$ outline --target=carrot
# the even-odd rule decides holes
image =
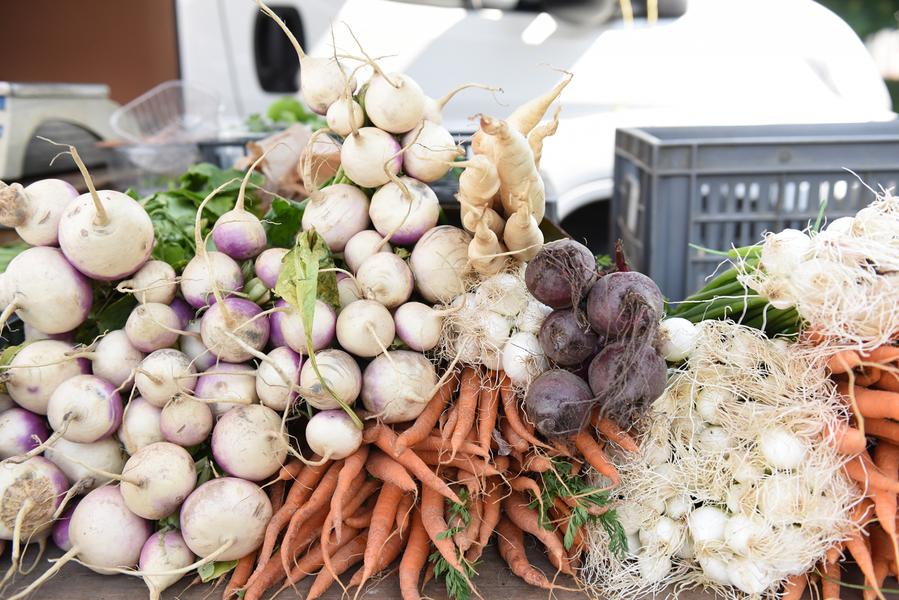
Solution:
[[[500,555],[513,573],[530,585],[544,589],[550,590],[554,587],[541,572],[531,565],[524,551],[524,538],[522,530],[507,518],[503,517],[499,521],[496,528],[498,535],[497,543]]]
[[[269,496],[272,507],[272,512],[275,513],[283,506],[285,499],[284,495],[286,484],[286,482],[282,480],[277,480],[272,483],[269,493]]]
[[[893,567],[893,546],[889,536],[880,524],[874,524],[868,528],[870,539],[870,545],[875,574],[878,580],[878,584],[882,585],[883,580]]]
[[[884,364],[891,363],[899,360],[899,347],[883,345],[873,350],[864,360],[871,363]]]
[[[320,544],[323,549],[323,560],[325,568],[333,573],[333,569],[330,557],[329,549],[331,545],[330,538],[332,530],[335,532],[335,540],[339,542],[342,538],[342,528],[344,508],[342,499],[338,500],[339,493],[336,491],[331,500],[330,508],[323,527],[320,532]],[[364,483],[366,478],[364,471],[360,468],[353,479],[347,485],[347,490],[354,490]],[[340,532],[335,526],[335,522],[341,523]],[[346,464],[342,472],[347,470]],[[338,479],[338,487],[340,487],[340,482]]]
[[[486,497],[483,502],[483,514],[478,535],[476,546],[478,550],[473,560],[479,558],[482,550],[487,546],[488,542],[500,519],[501,515],[501,502],[504,489],[498,481],[494,481],[493,485],[489,489]]]
[[[291,560],[295,562],[300,555],[304,552],[320,538],[321,530],[329,513],[327,506],[321,508],[311,517],[303,523],[291,539],[291,545],[286,550]]]
[[[526,440],[519,435],[512,427],[508,419],[504,418],[500,420],[500,430],[502,437],[509,445],[513,449],[521,452],[525,452],[529,449],[529,445]]]
[[[323,554],[321,544],[317,542],[310,549],[297,563],[291,570],[284,584],[279,590],[278,593],[290,585],[294,585],[323,566]],[[337,551],[354,541],[357,537],[358,531],[348,528],[344,531],[349,535],[345,535],[345,540],[337,543],[329,544],[328,551],[332,553]]]
[[[244,589],[243,600],[260,600],[265,592],[272,586],[285,577],[285,573],[279,561],[269,561],[261,570],[257,569],[254,574],[255,578],[250,580]]]
[[[384,453],[376,449],[370,453],[365,466],[366,470],[373,476],[385,482],[388,482],[404,491],[417,493],[417,485],[404,467]]]
[[[866,589],[863,592],[863,600],[869,600],[875,598],[878,590],[881,590],[883,583],[889,572],[889,560],[873,560],[873,570],[875,578],[874,586],[876,590]]]
[[[490,389],[484,389],[480,390],[478,406],[479,410],[478,415],[478,444],[485,452],[489,453],[498,415],[499,401],[499,389],[495,386]]]
[[[866,545],[861,532],[857,532],[844,542],[847,549],[855,560],[859,568],[864,575],[869,585],[874,588],[877,597],[884,600],[883,595],[879,588],[874,570],[871,554]]]
[[[386,482],[382,487],[376,504],[373,510],[371,523],[368,530],[368,537],[364,552],[363,565],[360,585],[366,581],[375,572],[378,556],[383,550],[395,521],[397,512],[397,506],[403,494],[403,489]]]
[[[450,377],[440,388],[429,401],[425,408],[412,425],[398,436],[396,443],[396,450],[401,451],[420,442],[431,434],[454,390],[456,381],[455,377]]]
[[[332,520],[325,525],[334,531],[337,541],[341,539],[343,515],[343,504],[346,496],[354,486],[350,486],[360,474],[364,477],[363,470],[368,457],[370,446],[363,444],[352,454],[344,459],[344,465],[338,476],[337,483],[331,501]]]
[[[401,553],[405,544],[405,539],[395,529],[388,537],[376,559],[376,563],[372,571],[373,575],[379,573],[387,568]],[[349,582],[348,587],[359,586],[361,587],[367,579],[364,575],[363,569],[359,569],[353,576]]]
[[[537,512],[529,508],[527,499],[519,492],[514,491],[503,500],[503,508],[507,517],[518,527],[524,531],[536,537],[548,549],[550,560],[557,563],[557,567],[561,572],[571,575],[572,571],[567,562],[567,558],[563,544],[555,532],[544,529],[539,523]]]
[[[822,600],[840,600],[841,584],[841,575],[840,568],[838,563],[825,563],[822,567],[823,576],[822,577]]]
[[[332,558],[333,569],[322,569],[316,577],[306,596],[306,600],[315,600],[328,590],[336,578],[362,559],[367,539],[367,534],[363,532],[356,536],[347,544],[335,552]]]
[[[442,451],[446,449],[445,441],[436,436],[430,436],[410,447],[416,451],[424,450],[437,451]],[[476,443],[465,440],[460,448],[460,452],[485,458],[489,458],[489,451],[486,451]]]
[[[440,434],[445,443],[448,443],[455,428],[458,418],[458,412],[456,409],[456,405],[452,405],[447,412],[445,422],[441,425]]]
[[[300,507],[304,504],[327,471],[334,470],[335,476],[340,467],[341,461],[336,461],[335,463],[312,466],[305,466],[299,472],[288,493],[283,506],[276,512],[270,521],[265,532],[263,544],[259,551],[259,564],[256,570],[263,570],[271,557],[281,531],[292,519]]]
[[[593,423],[600,433],[604,435],[611,441],[626,451],[639,454],[639,447],[636,442],[628,433],[623,430],[613,421],[607,418],[600,417],[599,413],[597,410],[594,414]]]
[[[838,423],[837,427],[831,431],[828,427],[825,431],[825,436],[836,448],[840,453],[849,456],[854,456],[864,451],[866,446],[865,432],[864,432],[845,423]],[[871,422],[866,421],[866,426]]]
[[[399,455],[395,456],[395,460],[405,467],[409,472],[421,481],[424,487],[430,487],[445,497],[456,503],[461,503],[459,498],[442,479],[429,469],[427,465],[416,453],[409,449],[405,449]],[[395,447],[396,435],[389,427],[379,424],[371,428],[375,431],[372,435],[377,446],[386,453],[393,454]]]
[[[451,457],[455,457],[473,426],[477,407],[481,382],[478,371],[468,366],[462,373],[460,388],[455,406],[458,417],[450,438]]]
[[[229,600],[232,596],[236,595],[238,589],[244,587],[252,573],[256,560],[257,552],[253,551],[238,560],[238,562],[234,569],[222,596],[223,600]]]
[[[878,438],[887,440],[894,443],[899,443],[899,423],[889,419],[865,419],[865,425],[866,433]]]
[[[369,510],[363,510],[358,513],[344,519],[344,524],[355,529],[363,529],[369,526],[372,516],[372,510],[368,509]]]
[[[598,443],[594,440],[586,429],[580,431],[574,437],[574,441],[577,448],[594,469],[611,480],[613,485],[619,484],[619,476],[617,470],[614,466],[606,457]]]
[[[468,525],[462,530],[453,535],[453,539],[460,552],[465,553],[477,542],[478,534],[483,514],[483,503],[478,497],[470,497],[469,504],[469,511],[470,519]]]
[[[844,464],[844,469],[851,479],[862,484],[866,492],[871,488],[878,488],[895,494],[899,493],[899,480],[889,476],[881,471],[873,462],[867,453],[863,453]]]
[[[899,542],[895,522],[897,511],[897,498],[896,494],[879,490],[874,490],[874,506],[876,515],[884,532],[889,536],[892,548],[892,559],[899,565]],[[899,476],[899,447],[889,443],[881,441],[874,450],[874,462],[887,476]]]
[[[781,600],[802,600],[806,588],[808,584],[808,577],[805,573],[788,577],[786,582],[784,585],[784,591],[781,597]]]
[[[552,463],[549,458],[532,453],[529,453],[524,460],[522,466],[525,470],[537,473],[543,473],[552,470]]]
[[[886,418],[899,419],[899,393],[865,388],[856,386],[851,390],[860,413],[863,417],[879,419]],[[837,387],[840,393],[846,397],[850,397],[850,390],[847,384],[841,382]]]
[[[282,542],[280,554],[284,570],[288,570],[290,558],[290,549],[292,545],[292,539],[296,534],[299,528],[306,519],[328,505],[337,483],[338,475],[343,465],[343,461],[336,461],[327,471],[307,501],[298,508],[291,518]]]
[[[300,472],[304,469],[305,465],[298,459],[293,459],[281,468],[277,477],[277,480],[291,481],[297,478]],[[320,458],[314,456],[310,461],[316,461]]]
[[[864,367],[860,372],[855,374],[854,384],[865,387],[871,387],[878,383],[882,376],[883,372],[881,369],[874,367]]]
[[[409,538],[398,569],[400,590],[403,600],[420,600],[418,583],[422,568],[427,563],[430,540],[422,522],[420,510],[416,509],[413,513]]]
[[[407,533],[407,530],[412,511],[417,501],[417,497],[407,493],[402,496],[397,506],[395,525],[400,535],[404,537]]]
[[[524,476],[519,476],[509,480],[509,485],[512,490],[524,493],[525,492],[529,491],[533,494],[542,510],[543,507],[543,496],[540,487],[535,480]]]
[[[544,448],[550,448],[546,444],[537,439],[528,429],[520,417],[518,403],[515,391],[511,388],[511,383],[508,377],[504,376],[500,389],[504,413],[509,425],[519,436],[532,445]]]
[[[421,511],[422,522],[432,542],[446,562],[463,576],[467,581],[467,576],[457,556],[456,547],[451,538],[446,537],[447,524],[444,518],[444,498],[433,489],[427,487],[422,490]]]
[[[438,452],[428,451],[417,451],[416,453],[424,463],[435,466],[452,467],[466,471],[481,476],[492,476],[501,474],[498,470],[482,459],[462,456],[457,456],[448,460],[442,458]]]
[[[827,366],[832,374],[839,374],[846,373],[859,366],[863,362],[861,356],[855,350],[843,350],[829,357],[827,361]]]

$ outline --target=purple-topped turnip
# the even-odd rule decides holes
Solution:
[[[57,179],[43,179],[24,187],[19,184],[6,185],[0,182],[0,224],[15,229],[20,238],[28,244],[34,246],[55,246],[58,242],[58,224],[63,212],[68,204],[80,195],[77,190],[67,182]]]

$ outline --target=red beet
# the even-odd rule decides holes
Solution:
[[[530,293],[541,302],[553,308],[564,308],[579,304],[596,278],[596,259],[586,246],[570,239],[563,239],[546,244],[534,258],[528,263],[525,274],[525,282]]]
[[[594,400],[589,386],[583,379],[567,371],[560,369],[555,369],[544,372],[531,383],[525,399],[525,407],[529,418],[539,432],[547,436],[563,436],[579,431],[589,416]]]
[[[572,309],[562,309],[551,312],[544,321],[538,336],[541,346],[546,356],[559,365],[568,367],[577,365],[587,360],[597,352],[598,336],[584,323],[579,323],[578,317]]]
[[[657,285],[650,278],[640,273],[631,271],[610,273],[597,281],[589,291],[586,311],[589,322],[594,331],[601,335],[613,338],[628,336],[647,342],[657,328],[664,306],[664,299]]]

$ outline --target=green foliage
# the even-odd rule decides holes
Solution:
[[[10,364],[20,350],[32,342],[23,342],[22,344],[6,347],[0,354],[0,367],[4,367]],[[6,393],[6,384],[5,380],[0,379],[0,393]]]
[[[595,259],[598,270],[608,269],[612,267],[614,263],[612,257],[606,254],[599,255],[595,255]]]
[[[611,501],[610,495],[606,492],[591,486],[580,476],[573,474],[572,464],[555,458],[552,462],[554,468],[541,474],[542,484],[540,501],[535,497],[528,506],[533,509],[537,510],[539,525],[548,530],[558,529],[562,525],[554,526],[547,512],[557,498],[573,501],[573,505],[565,530],[563,542],[566,549],[571,549],[577,531],[585,525],[595,523],[601,524],[610,537],[609,548],[616,555],[623,556],[626,549],[626,537],[615,510],[607,509],[601,515],[593,515],[589,512],[591,508],[607,508]]]
[[[469,580],[476,575],[475,565],[464,558],[460,556],[460,561],[466,574],[463,574],[447,563],[439,551],[434,551],[429,557],[429,561],[434,564],[434,574],[435,578],[443,578],[447,591],[448,597],[453,600],[469,600],[471,591],[469,585]]]
[[[179,529],[180,523],[180,515],[179,510],[159,520],[157,523],[157,530],[161,532],[166,532]]]
[[[884,28],[895,28],[897,24],[896,12],[899,7],[894,0],[818,0],[818,2],[843,18],[862,39]]]
[[[324,127],[326,123],[320,116],[310,111],[298,100],[294,97],[285,97],[271,102],[264,116],[257,113],[250,114],[246,121],[246,126],[249,131],[257,133],[266,133],[276,131],[297,123],[307,124],[314,130]]]
[[[265,226],[269,247],[291,248],[295,242],[295,236],[300,229],[303,214],[307,201],[297,202],[282,198],[275,198],[272,202],[271,208],[266,216]]]
[[[137,301],[132,294],[123,294],[116,291],[114,282],[93,282],[93,303],[87,319],[76,331],[75,336],[76,342],[87,345],[105,332],[123,328],[133,308],[137,305]]]
[[[450,538],[457,533],[465,530],[471,522],[470,505],[468,490],[464,487],[458,491],[457,495],[463,503],[456,503],[448,499],[445,500],[448,514],[451,522],[459,522],[459,525],[451,527],[437,535],[437,539],[445,539]]]
[[[237,564],[238,560],[233,560],[229,561],[218,561],[205,564],[197,568],[197,572],[203,584],[215,580],[234,569]]]
[[[30,247],[29,245],[23,242],[18,242],[0,246],[0,273],[5,272],[10,262],[19,254]]]

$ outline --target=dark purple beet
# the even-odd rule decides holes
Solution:
[[[587,383],[579,377],[563,369],[555,369],[544,372],[531,383],[525,399],[525,405],[528,417],[540,433],[547,436],[564,436],[579,431],[586,421],[594,404],[593,396]]]
[[[575,366],[585,361],[597,352],[598,336],[584,323],[579,323],[578,318],[573,309],[565,309],[555,310],[547,316],[541,327],[538,338],[545,355],[556,363],[563,366]]]
[[[612,338],[630,336],[644,340],[650,338],[657,327],[663,311],[664,299],[657,285],[649,277],[637,272],[631,271],[610,273],[597,281],[589,291],[586,309],[587,317],[593,330],[602,335]]]
[[[525,274],[525,282],[530,293],[541,302],[553,308],[565,308],[579,303],[596,279],[596,259],[587,247],[571,239],[563,239],[546,244],[528,264]]]
[[[650,344],[639,343],[634,340],[620,340],[604,347],[594,358],[590,365],[588,377],[591,390],[596,398],[602,413],[624,427],[630,427],[635,419],[644,411],[646,407],[663,393],[667,380],[667,365]]]

